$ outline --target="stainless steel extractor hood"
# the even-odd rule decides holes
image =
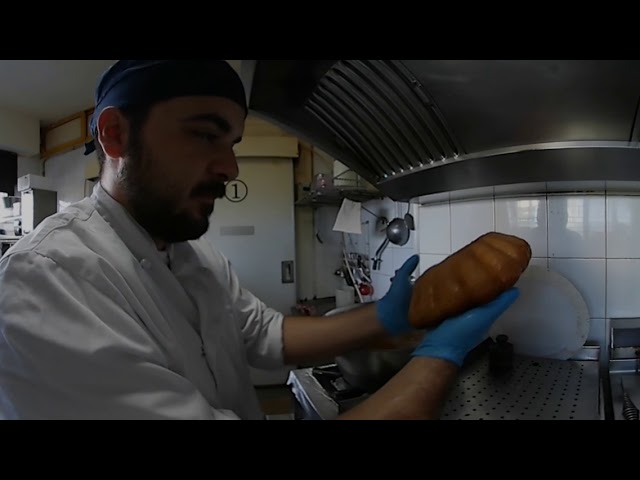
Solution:
[[[640,180],[640,123],[638,116],[640,93],[640,60],[243,60],[242,73],[246,82],[251,112],[274,123],[323,150],[354,170],[394,200],[405,200],[432,193],[475,187],[526,182],[573,180]]]

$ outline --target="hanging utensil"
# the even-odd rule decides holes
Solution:
[[[623,400],[622,415],[625,420],[640,420],[640,412],[631,399],[629,395],[625,390],[622,378],[620,380],[623,396]]]
[[[386,228],[386,238],[376,252],[373,262],[373,270],[379,270],[382,254],[390,242],[396,245],[401,246],[405,245],[408,241],[410,236],[410,231],[404,219],[398,217],[391,221]]]
[[[356,293],[358,297],[359,303],[363,303],[363,298],[360,292],[359,288],[359,284],[356,280],[354,276],[354,271],[352,270],[352,266],[347,254],[346,249],[345,233],[343,232],[342,236],[343,242],[343,258],[344,264],[347,270],[348,275],[352,283],[352,287],[354,288]]]
[[[379,270],[381,261],[381,257],[389,242],[389,238],[387,237],[386,236],[383,242],[377,250],[373,260],[373,264],[372,266],[373,270]]]
[[[413,216],[410,212],[410,208],[411,204],[412,203],[408,202],[408,208],[407,212],[404,217],[405,222],[409,230],[414,231],[415,231],[415,221]]]
[[[410,231],[405,220],[400,218],[395,218],[387,227],[387,237],[389,238],[390,242],[396,245],[403,246],[409,241]]]

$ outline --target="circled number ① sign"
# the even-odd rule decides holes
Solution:
[[[248,191],[248,187],[243,181],[239,180],[233,180],[227,184],[226,188],[225,197],[230,201],[235,203],[243,201],[247,197]]]

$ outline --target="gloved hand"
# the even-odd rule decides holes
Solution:
[[[414,329],[409,322],[408,315],[413,287],[410,282],[411,275],[419,263],[419,255],[412,255],[395,274],[388,292],[376,304],[376,312],[378,318],[387,332],[392,335],[396,335],[409,332]]]
[[[499,317],[519,297],[519,290],[515,286],[503,293],[495,299],[487,304],[468,311],[458,316],[447,319],[434,329],[426,333],[422,342],[414,351],[412,355],[441,358],[453,362],[460,367],[463,363],[465,358],[470,351],[487,338],[490,328]]]

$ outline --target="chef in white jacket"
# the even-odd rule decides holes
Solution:
[[[241,141],[247,110],[243,84],[225,61],[118,60],[101,78],[97,86],[92,131],[101,168],[100,179],[91,196],[46,219],[30,234],[13,246],[0,261],[0,419],[264,419],[249,373],[249,364],[262,369],[296,364],[351,350],[378,336],[411,331],[407,318],[411,289],[409,277],[418,264],[415,255],[397,272],[389,292],[379,301],[344,314],[323,318],[284,316],[241,287],[227,259],[203,238],[216,200],[224,195],[225,183],[239,175],[233,146]],[[425,337],[410,363],[390,383],[343,418],[435,418],[466,353],[483,339],[490,325],[515,298],[515,290],[491,304],[448,321]]]

